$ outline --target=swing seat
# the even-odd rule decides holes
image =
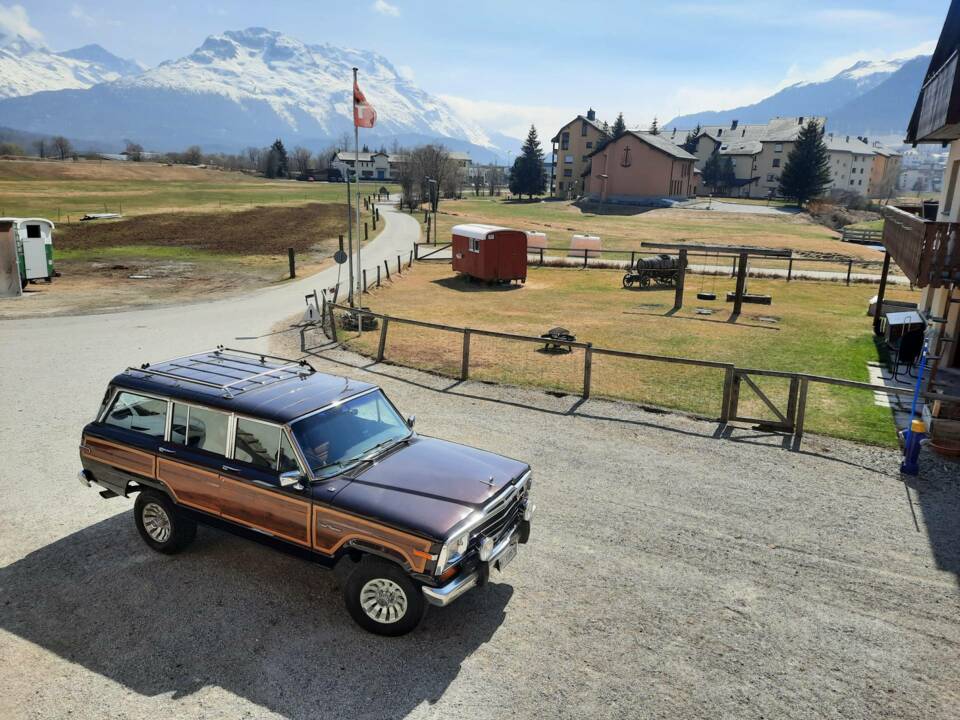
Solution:
[[[716,300],[716,294],[713,292],[702,291],[697,293],[697,299],[702,300]]]

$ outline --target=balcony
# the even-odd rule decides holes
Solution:
[[[919,142],[951,141],[960,138],[960,77],[957,72],[958,55],[955,51],[947,60],[923,85],[918,102],[919,114],[914,116],[915,125],[908,130],[908,141]]]
[[[958,235],[960,224],[928,221],[919,216],[920,207],[897,207],[889,206],[883,209],[884,220],[883,245],[897,264],[916,287],[940,287],[960,282],[960,239]]]

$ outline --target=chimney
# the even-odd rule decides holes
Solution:
[[[731,124],[731,130],[735,130],[737,128],[738,124],[738,120],[734,119]]]
[[[589,108],[587,114],[587,119],[591,121],[595,121],[596,117],[596,115],[595,111],[591,108]]]
[[[798,125],[802,125],[804,121],[804,116],[800,116],[798,119]]]

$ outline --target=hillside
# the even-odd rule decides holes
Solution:
[[[859,62],[827,80],[792,85],[757,103],[720,111],[707,111],[676,117],[663,127],[692,128],[698,124],[705,125],[722,124],[737,120],[743,123],[764,123],[777,116],[826,116],[829,128],[836,132],[878,135],[900,134],[904,131],[929,61],[929,56],[920,56],[909,59],[874,62]]]

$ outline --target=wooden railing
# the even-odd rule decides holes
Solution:
[[[928,221],[919,216],[897,207],[887,206],[883,211],[885,221],[883,235],[883,244],[893,259],[913,284],[919,287],[940,287],[960,279],[960,239],[958,235],[958,224]]]

